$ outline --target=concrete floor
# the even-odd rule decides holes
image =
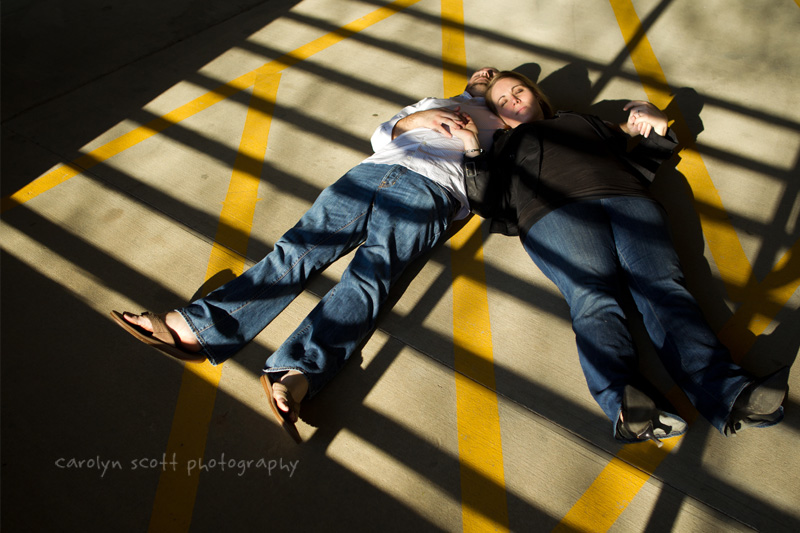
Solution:
[[[726,439],[698,417],[684,438],[672,439],[660,450],[653,445],[621,446],[610,437],[610,425],[590,396],[580,370],[565,302],[513,239],[493,235],[473,221],[408,273],[368,342],[331,385],[304,406],[299,447],[274,422],[257,378],[264,361],[338,278],[348,259],[333,265],[247,348],[221,367],[179,364],[135,341],[110,320],[108,311],[176,308],[261,258],[325,187],[370,153],[370,133],[400,108],[425,96],[448,96],[463,87],[463,70],[489,65],[523,71],[539,81],[559,106],[615,118],[626,99],[649,99],[667,109],[685,146],[678,163],[664,167],[653,187],[669,213],[691,290],[737,360],[758,376],[794,363],[800,344],[800,224],[800,115],[796,90],[800,64],[800,5],[790,0],[753,1],[631,0],[549,2],[284,0],[85,2],[4,0],[2,15],[2,531],[551,531],[796,531],[800,529],[799,376],[793,371],[783,424]],[[693,415],[642,341],[642,373],[689,418]],[[231,210],[237,191],[252,210]]]

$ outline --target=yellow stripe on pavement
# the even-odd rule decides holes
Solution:
[[[582,531],[602,532],[610,528],[645,484],[654,470],[681,439],[676,437],[662,441],[663,445],[660,449],[651,441],[626,445],[619,453],[603,470],[579,500],[570,510],[553,531],[559,533]]]
[[[222,374],[222,365],[214,366],[207,361],[200,365],[189,364],[185,366],[165,457],[177,460],[177,466],[163,470],[159,480],[149,528],[151,532],[180,532],[189,530],[199,481],[199,471],[190,469],[190,461],[199,462],[204,455],[209,426],[211,421],[217,389]],[[252,228],[258,190],[280,75],[259,77],[255,82],[232,175],[222,211],[206,274],[206,281],[221,272],[230,271],[230,278],[243,273],[247,244]]]
[[[493,360],[493,352],[483,257],[480,219],[474,216],[451,240],[451,260],[453,275],[453,311],[458,440],[459,458],[461,466],[462,517],[463,532],[508,531],[508,516],[499,415]]]
[[[442,60],[444,67],[443,77],[444,89],[444,96],[448,97],[461,94],[466,86],[467,78],[466,51],[464,33],[464,13],[462,0],[441,0],[442,24]]]
[[[493,352],[483,257],[481,224],[477,217],[473,217],[451,240],[451,261],[453,276],[453,333],[455,364],[457,423],[462,505],[462,528],[463,532],[507,531],[509,527],[500,425],[493,360]],[[459,0],[442,0],[442,55],[444,67],[444,97],[462,93],[467,81],[463,2]]]
[[[741,305],[718,333],[719,339],[730,349],[734,362],[740,362],[752,347],[758,336],[762,334],[800,286],[800,239],[784,255],[762,282],[748,292],[748,299]]]

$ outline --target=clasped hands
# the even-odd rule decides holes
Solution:
[[[453,136],[453,133],[467,126],[471,120],[468,114],[461,112],[460,107],[453,108],[436,108],[427,110],[419,111],[405,117],[397,122],[394,127],[392,134],[393,139],[408,131],[419,128],[426,128],[440,133],[449,138]]]
[[[668,128],[668,120],[666,115],[659,109],[651,103],[644,101],[630,101],[623,109],[630,112],[626,123],[619,126],[630,136],[643,135],[646,139],[653,130],[660,136],[666,135]]]

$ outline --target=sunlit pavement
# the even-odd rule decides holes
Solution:
[[[642,371],[692,424],[686,436],[655,445],[620,446],[583,381],[565,302],[513,238],[491,235],[475,218],[406,274],[365,347],[323,392],[305,404],[299,429],[306,442],[297,446],[273,420],[258,378],[264,362],[342,274],[347,258],[330,267],[250,345],[222,366],[182,365],[137,342],[111,321],[109,310],[160,311],[181,306],[258,261],[328,185],[370,153],[369,135],[400,108],[427,96],[448,96],[462,91],[467,71],[488,65],[521,71],[539,81],[558,106],[617,120],[626,100],[647,99],[667,110],[683,151],[660,172],[653,189],[668,211],[690,288],[735,359],[758,376],[794,363],[800,344],[800,215],[799,3],[789,0],[482,2],[478,0],[146,2],[116,3],[7,0],[2,3],[2,531],[649,531],[797,531],[800,527],[800,416],[798,372],[792,371],[783,424],[726,438],[698,418],[642,340]]]

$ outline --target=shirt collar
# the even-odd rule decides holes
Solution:
[[[453,99],[464,100],[474,100],[476,104],[484,101],[484,97],[476,97],[472,96],[469,92],[465,91],[462,94],[457,96],[453,97]]]

